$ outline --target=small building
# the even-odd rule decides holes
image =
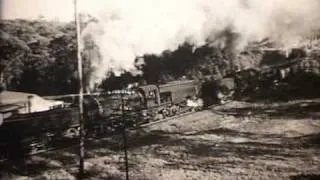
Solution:
[[[0,94],[0,113],[6,113],[10,112],[20,114],[32,113],[37,112],[47,111],[56,108],[65,106],[63,101],[61,101],[47,100],[35,94],[22,92],[10,91],[2,91]]]

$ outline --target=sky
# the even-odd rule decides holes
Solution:
[[[74,11],[73,0],[0,0],[1,10],[1,19],[36,19],[42,16],[46,19],[51,20],[59,20],[65,22],[72,21],[74,18]],[[98,12],[101,5],[101,0],[78,0],[79,6],[79,10],[83,12],[87,12],[91,14]]]

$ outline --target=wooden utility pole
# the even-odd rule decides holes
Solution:
[[[127,142],[126,127],[125,110],[124,97],[123,99],[124,94],[125,93],[121,92],[121,105],[122,117],[123,129],[122,133],[123,131],[123,139],[124,147],[123,145],[125,156],[125,166],[126,176],[126,180],[129,180],[129,175],[128,158]]]
[[[79,131],[80,136],[79,138],[80,140],[79,145],[80,143],[79,162],[79,179],[82,179],[84,174],[84,127],[83,108],[83,79],[82,60],[80,48],[80,25],[78,13],[77,0],[74,0],[74,11],[76,28],[77,48],[77,56],[78,66],[79,86],[79,115],[80,133]]]

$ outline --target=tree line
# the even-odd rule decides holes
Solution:
[[[31,21],[18,19],[16,20],[1,20],[0,25],[0,56],[1,60],[0,65],[0,81],[3,87],[9,90],[37,93],[41,95],[53,95],[73,93],[78,93],[77,69],[76,50],[76,38],[75,23],[50,22],[40,19]],[[217,72],[217,67],[221,68],[225,66],[226,62],[221,52],[216,49],[210,47],[204,46],[195,50],[190,44],[183,44],[174,52],[164,52],[161,56],[149,55],[144,56],[145,65],[137,67],[144,73],[139,76],[132,76],[129,72],[125,73],[120,77],[116,77],[113,73],[108,73],[100,88],[105,89],[112,89],[121,88],[132,82],[157,83],[161,83],[186,77],[192,79],[215,73]],[[90,59],[94,54],[100,58],[98,49],[89,37],[85,39],[84,43],[86,48],[82,53],[84,61],[83,66],[84,70],[85,83],[86,85],[92,70],[90,67]],[[81,23],[83,29],[89,21]]]
[[[31,21],[18,19],[16,20],[0,20],[0,82],[5,89],[35,93],[42,95],[56,95],[74,93],[78,93],[78,80],[76,52],[76,31],[74,22],[64,23],[39,19]],[[142,71],[142,75],[134,76],[127,72],[118,77],[111,72],[107,74],[105,79],[98,88],[106,90],[110,90],[122,88],[133,82],[148,83],[156,84],[181,79],[203,79],[208,76],[213,76],[219,79],[230,72],[235,64],[241,69],[273,63],[285,60],[285,56],[277,52],[267,53],[260,51],[247,50],[237,55],[232,55],[228,49],[219,49],[206,45],[196,48],[191,45],[186,43],[181,45],[176,51],[165,51],[159,57],[152,54],[147,54],[143,56],[144,64],[136,67]],[[84,84],[88,84],[89,78],[92,71],[90,64],[92,58],[100,58],[99,49],[94,43],[89,35],[83,41],[85,48],[82,53],[84,74]],[[81,25],[81,29],[84,29],[89,22],[96,21],[96,19],[82,15]]]

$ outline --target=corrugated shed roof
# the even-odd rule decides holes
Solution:
[[[0,105],[0,113],[12,112],[13,111],[17,110],[24,107],[22,107],[22,106],[10,104],[5,104],[7,105]]]
[[[4,91],[0,93],[0,104],[14,104],[23,102],[27,102],[28,101],[28,97],[31,96],[35,97],[38,96],[38,95],[30,93],[19,92],[11,91]]]
[[[19,113],[29,113],[27,109],[25,108],[28,102],[30,103],[30,112],[34,112],[45,111],[49,110],[55,107],[56,106],[62,106],[64,102],[60,101],[57,101],[47,100],[35,94],[29,93],[10,91],[4,91],[0,93],[0,106],[11,105],[17,105],[22,107],[19,109]],[[29,96],[34,97],[29,101],[28,97],[31,97]]]

